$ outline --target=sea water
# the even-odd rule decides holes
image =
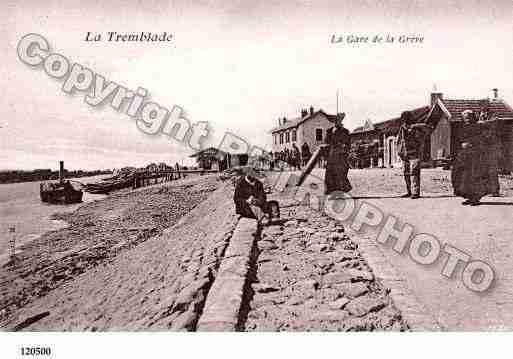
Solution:
[[[81,204],[58,205],[43,203],[40,198],[39,188],[40,182],[26,182],[22,183],[0,184],[0,264],[6,261],[9,257],[11,253],[11,240],[15,235],[15,242],[17,251],[23,244],[30,242],[48,231],[55,230],[65,227],[67,225],[64,221],[50,219],[51,215],[60,212],[71,212],[77,209]],[[84,203],[100,199],[106,196],[84,193],[83,202]],[[100,180],[103,176],[95,176],[93,177],[84,177],[76,180],[84,183],[90,183]],[[14,234],[9,230],[14,226]]]

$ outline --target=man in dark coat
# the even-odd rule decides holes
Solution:
[[[328,152],[325,176],[325,195],[335,191],[348,192],[352,189],[352,187],[348,179],[348,171],[349,169],[348,156],[350,148],[350,138],[349,131],[344,128],[342,122],[346,114],[343,113],[338,116],[330,136],[328,146]]]
[[[238,179],[235,186],[234,201],[236,208],[236,213],[243,217],[256,219],[260,222],[262,219],[266,210],[267,199],[262,182],[257,179],[255,174],[248,172]]]
[[[423,123],[414,123],[414,119],[410,111],[406,111],[401,114],[401,126],[398,133],[397,146],[398,154],[403,162],[403,171],[407,192],[402,197],[415,199],[420,197],[420,186],[421,164],[422,155],[424,151],[426,140],[431,133],[433,128]]]
[[[294,142],[292,145],[293,149],[292,150],[292,158],[293,166],[295,170],[300,170],[301,168],[301,155],[299,149]]]
[[[302,162],[303,166],[307,166],[306,165],[310,159],[311,155],[311,153],[308,145],[305,141],[301,147],[301,152]]]
[[[273,171],[274,169],[275,160],[275,156],[273,152],[271,151],[270,150],[268,158],[269,160],[269,167],[270,171]]]

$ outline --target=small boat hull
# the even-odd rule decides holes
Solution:
[[[73,188],[64,188],[63,184],[57,183],[40,183],[40,197],[43,202],[53,204],[67,204],[78,203],[82,202],[83,194],[82,190],[78,190]]]

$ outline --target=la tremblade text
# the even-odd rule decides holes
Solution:
[[[87,42],[99,42],[103,41],[112,42],[168,42],[172,41],[173,35],[165,31],[160,33],[149,32],[127,33],[121,33],[113,31],[110,31],[105,33],[89,32],[86,33],[85,40]]]

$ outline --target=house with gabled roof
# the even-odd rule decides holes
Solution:
[[[453,158],[460,145],[461,140],[460,137],[462,121],[462,117],[461,113],[465,110],[471,110],[479,117],[480,121],[494,121],[495,131],[497,138],[497,147],[489,150],[494,150],[499,152],[499,167],[504,172],[511,172],[513,169],[513,108],[503,100],[499,98],[498,89],[493,89],[494,95],[492,98],[477,99],[444,99],[443,93],[431,93],[431,107],[430,114],[426,117],[426,122],[430,123],[436,127],[431,136],[430,143],[430,157],[434,160]]]
[[[199,151],[189,156],[191,158],[195,158],[200,169],[211,170],[217,170],[222,171],[228,168],[239,166],[244,166],[248,164],[249,156],[246,152],[226,152],[214,147],[209,147]]]
[[[278,120],[278,126],[270,130],[273,138],[272,147],[272,152],[279,152],[287,149],[291,150],[294,143],[299,149],[305,143],[307,143],[312,154],[317,149],[319,145],[325,143],[331,128],[333,128],[336,117],[336,115],[332,115],[325,112],[321,109],[315,111],[313,107],[308,110],[302,109],[299,117],[291,119],[283,118]]]
[[[513,172],[513,110],[509,104],[499,98],[497,89],[493,89],[494,94],[492,98],[476,99],[445,99],[441,92],[431,93],[429,105],[411,110],[414,117],[415,122],[429,123],[434,126],[434,130],[426,142],[425,151],[422,158],[425,163],[434,165],[440,162],[445,162],[453,158],[460,147],[462,118],[460,113],[466,110],[473,110],[482,121],[489,121],[496,120],[497,148],[491,150],[499,151],[499,167],[504,172]],[[372,128],[367,125],[356,128],[351,134],[351,143],[362,144],[372,149],[360,155],[359,164],[364,163],[364,167],[368,167],[372,162],[385,167],[398,167],[402,165],[397,153],[397,136],[400,125],[400,116],[389,120],[374,124]],[[377,143],[377,151],[368,144]],[[365,161],[365,156],[373,157],[373,161]]]
[[[396,151],[397,141],[397,135],[401,124],[400,117],[396,117],[391,119],[373,124],[368,118],[363,126],[355,128],[351,134],[352,151],[354,154],[352,162],[353,167],[361,168],[370,167],[397,167],[401,165],[401,161]],[[415,121],[420,122],[424,121],[430,110],[430,106],[424,106],[410,110]]]

